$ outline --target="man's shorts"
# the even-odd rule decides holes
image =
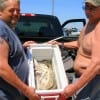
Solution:
[[[26,100],[24,96],[20,96],[19,98],[19,96],[13,97],[9,96],[9,94],[6,94],[4,91],[0,90],[0,100]],[[12,90],[12,92],[13,92],[13,91]],[[15,95],[16,95],[16,94],[15,93]]]
[[[86,85],[76,96],[76,99],[74,100],[100,100],[100,75],[97,76]]]

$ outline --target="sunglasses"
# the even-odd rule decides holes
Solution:
[[[82,8],[83,8],[83,10],[95,11],[97,7],[93,6],[84,5]]]

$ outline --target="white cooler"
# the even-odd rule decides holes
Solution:
[[[35,74],[34,69],[33,58],[38,59],[36,60],[41,60],[45,59],[53,61],[52,62],[52,66],[54,71],[57,87],[57,89],[49,90],[37,90],[36,88],[36,93],[40,95],[41,96],[41,100],[58,100],[60,96],[60,92],[64,89],[64,87],[68,85],[68,78],[66,76],[65,69],[64,71],[64,66],[62,60],[61,53],[59,47],[57,45],[43,44],[33,44],[35,45],[31,45],[28,50],[30,51],[28,53],[29,57],[29,65],[30,69],[29,72],[30,70],[29,75],[29,86],[31,86],[35,88],[36,86],[35,82],[35,78],[34,76]],[[63,100],[62,98],[61,100]]]

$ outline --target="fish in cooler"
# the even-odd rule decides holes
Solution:
[[[35,66],[34,71],[35,75],[35,79],[36,83],[35,81],[36,87],[38,90],[47,90],[56,89],[57,87],[55,76],[54,72],[52,66],[53,68],[52,63],[52,61],[48,60],[37,61],[35,58],[33,62],[34,62],[34,68]]]

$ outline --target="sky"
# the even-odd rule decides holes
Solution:
[[[86,18],[85,15],[84,10],[82,8],[83,4],[83,0],[20,0],[21,2],[21,13],[27,13],[42,14],[48,14],[57,16],[60,21],[61,25],[64,21],[71,19],[80,18]]]

